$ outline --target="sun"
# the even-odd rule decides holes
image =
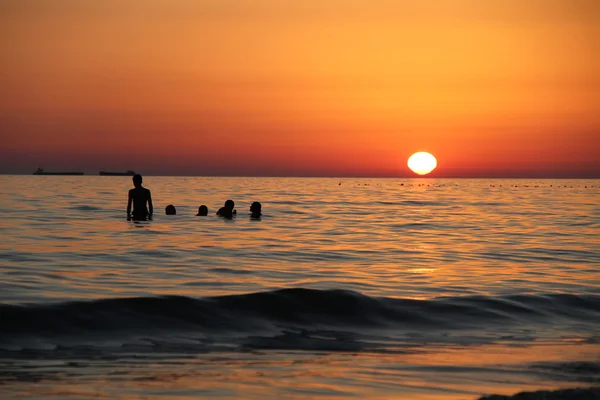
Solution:
[[[435,157],[431,154],[427,152],[417,152],[410,156],[407,163],[408,167],[414,172],[419,175],[425,175],[429,173],[434,170],[437,166],[437,161]]]

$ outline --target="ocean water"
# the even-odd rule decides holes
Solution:
[[[305,399],[322,398],[475,399],[486,394],[599,385],[600,379],[600,180],[539,180],[250,178],[144,177],[144,186],[151,189],[156,213],[152,221],[132,222],[124,218],[130,177],[70,176],[0,176],[0,235],[0,398],[71,399],[120,398],[124,399],[267,398]],[[229,197],[236,202],[237,217],[230,221],[213,215]],[[263,203],[262,220],[250,220],[247,209],[254,200]],[[209,217],[195,217],[199,204],[208,205]],[[163,215],[166,204],[176,205],[177,216]]]

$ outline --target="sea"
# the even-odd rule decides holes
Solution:
[[[0,399],[385,399],[475,400],[486,395],[600,386],[600,180],[300,178],[193,177],[144,176],[144,186],[151,190],[155,213],[151,221],[126,220],[127,191],[132,187],[131,177],[99,176],[32,176],[0,175]],[[235,201],[237,214],[231,221],[214,215],[227,199]],[[262,219],[250,219],[248,209],[253,201],[262,202]],[[195,216],[201,203],[208,206],[209,216]],[[165,206],[174,204],[178,214],[165,216]]]

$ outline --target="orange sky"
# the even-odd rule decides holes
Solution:
[[[433,176],[501,176],[600,177],[600,3],[596,0],[428,0],[420,1],[384,0],[3,0],[0,4],[0,135],[0,173],[31,173],[39,165],[49,170],[76,169],[95,174],[100,169],[120,170],[133,169],[147,174],[234,175],[410,176],[405,163],[409,155],[417,151],[432,151],[440,163]]]

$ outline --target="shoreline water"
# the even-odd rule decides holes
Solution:
[[[165,394],[174,397],[187,399],[221,397],[226,398],[288,398],[305,399],[318,397],[383,399],[387,398],[447,400],[473,400],[496,394],[511,396],[521,392],[554,391],[556,396],[562,395],[561,390],[586,387],[594,383],[577,381],[597,377],[597,365],[590,361],[586,379],[581,361],[570,363],[564,361],[564,355],[573,354],[574,348],[546,346],[540,350],[557,359],[554,363],[542,363],[536,367],[523,365],[521,360],[529,358],[527,349],[509,352],[504,348],[491,346],[474,349],[457,348],[438,351],[433,349],[422,352],[418,350],[394,354],[318,351],[293,351],[267,350],[238,353],[221,352],[208,355],[179,354],[175,351],[141,356],[133,348],[117,357],[111,355],[28,360],[12,359],[10,365],[0,364],[0,391],[4,398],[53,399],[131,398],[144,392],[145,398],[164,398]],[[497,364],[489,359],[501,355],[506,358],[505,364]],[[570,365],[571,373],[566,375],[562,369]],[[529,395],[526,399],[537,397]]]

